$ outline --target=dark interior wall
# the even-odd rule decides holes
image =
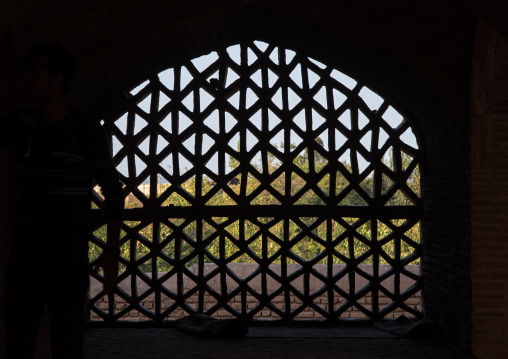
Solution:
[[[3,282],[6,270],[8,258],[10,253],[10,240],[12,233],[12,229],[14,214],[14,208],[16,201],[15,192],[16,194],[15,169],[12,158],[4,151],[0,151],[0,190],[0,221],[0,308],[3,308]],[[11,35],[5,33],[0,35],[0,80],[0,111],[0,115],[12,109],[15,103],[13,87],[15,86],[15,82],[13,74],[13,61],[11,41]],[[3,358],[4,352],[4,341],[3,310],[0,310],[0,344],[0,358]]]
[[[506,358],[508,351],[508,232],[506,226],[508,215],[508,199],[507,194],[508,170],[508,40],[484,22],[480,22],[478,28],[472,74],[471,96],[471,216],[472,270],[471,274],[472,288],[472,347],[475,354],[482,358]]]

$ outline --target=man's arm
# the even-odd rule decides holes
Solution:
[[[121,223],[116,220],[112,219],[107,222],[107,245],[106,249],[100,257],[98,258],[97,263],[93,270],[93,273],[97,273],[102,266],[104,272],[103,285],[104,292],[111,294],[116,284],[118,275],[119,257],[119,247],[121,228]]]
[[[104,292],[111,293],[116,284],[118,273],[119,253],[121,226],[123,219],[124,199],[122,183],[120,182],[118,174],[112,160],[106,134],[97,122],[90,147],[91,151],[90,157],[93,175],[100,187],[104,196],[105,206],[104,219],[107,225],[107,237],[105,249],[103,253],[98,259],[92,273],[95,275],[102,266],[104,271]]]
[[[110,186],[103,186],[103,192],[105,199],[106,210],[105,213],[105,218],[107,225],[107,236],[106,247],[102,255],[98,258],[97,263],[93,270],[95,275],[102,266],[104,273],[104,281],[103,283],[104,291],[109,294],[115,287],[118,275],[119,254],[121,227],[124,203],[123,192],[120,181],[111,188]]]

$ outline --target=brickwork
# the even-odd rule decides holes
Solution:
[[[295,317],[296,320],[308,319],[319,320],[325,319],[317,312],[307,308]],[[341,319],[368,319],[362,312],[355,308],[350,308],[339,317]],[[277,320],[281,318],[278,315],[270,310],[266,309],[258,312],[253,318],[255,320]],[[130,321],[135,320],[151,320],[137,311],[133,310],[125,317],[121,319]],[[190,314],[185,311],[180,309],[171,313],[166,319],[171,321],[180,319]],[[405,303],[418,310],[421,309],[420,302],[421,300],[420,295],[415,295]],[[210,316],[220,318],[230,318],[234,317],[230,312],[224,309],[219,309]],[[389,314],[386,318],[397,318],[403,315],[411,319],[412,316],[403,310],[397,309]],[[247,296],[247,309],[252,311],[258,303],[253,296]],[[209,295],[204,297],[205,307],[205,311],[212,308],[214,304],[214,298]],[[154,299],[148,299],[141,302],[144,307],[152,311],[154,310]],[[116,312],[119,312],[127,307],[127,303],[120,299],[115,305]],[[239,298],[235,298],[229,305],[238,311],[241,311],[241,303]],[[360,304],[368,307],[371,303],[371,296],[368,295],[358,301]],[[280,297],[271,303],[283,310],[284,308],[284,298]],[[197,307],[198,297],[196,294],[188,299],[188,304],[192,307]],[[390,304],[391,300],[385,296],[380,296],[378,300],[381,306]],[[328,300],[325,296],[314,301],[324,308],[328,304]],[[98,305],[104,311],[108,311],[108,301],[102,298]],[[290,299],[293,307],[301,304],[293,294]],[[95,312],[91,316],[91,320],[100,320],[102,319]],[[172,302],[165,302],[161,307],[162,310],[166,310]],[[337,298],[334,303],[335,308],[339,306],[344,302]]]
[[[251,273],[257,268],[257,264],[234,264],[230,269],[240,278],[246,277],[245,273]],[[296,320],[305,319],[324,320],[323,316],[314,309],[307,307],[296,316]],[[256,320],[260,319],[273,320],[281,319],[278,315],[267,308],[263,308],[254,315],[252,319]],[[357,307],[352,307],[341,314],[340,319],[357,318],[367,318]],[[131,310],[120,320],[150,320],[136,310]],[[151,294],[141,301],[141,305],[150,311],[154,311],[155,305],[155,296]],[[414,296],[407,300],[406,304],[421,311],[421,297],[418,291]],[[204,306],[205,312],[213,308],[218,301],[208,293],[204,295]],[[182,309],[178,309],[169,314],[166,320],[177,320],[189,314]],[[120,312],[129,305],[121,298],[115,295],[115,314]],[[251,295],[246,295],[247,311],[253,310],[260,303]],[[234,317],[227,309],[221,308],[210,314],[215,317]],[[327,296],[322,296],[315,299],[315,303],[326,311],[329,304]],[[95,296],[101,289],[100,283],[91,277],[91,297]],[[284,296],[280,295],[274,298],[271,303],[284,312]],[[194,309],[198,309],[198,295],[197,293],[186,299],[186,303]],[[396,309],[387,316],[387,318],[395,318],[400,316],[413,317],[402,309]],[[228,304],[241,314],[241,296],[237,296]],[[142,280],[138,278],[137,283],[138,296],[150,289]],[[311,277],[309,283],[310,292],[316,291],[323,283]],[[409,288],[414,282],[403,276],[400,285],[401,292]],[[360,305],[370,308],[371,304],[371,292],[358,301]],[[359,290],[368,282],[357,274],[355,282],[355,291]],[[96,305],[107,313],[109,306],[107,297],[103,297]],[[207,284],[217,293],[221,293],[220,281],[214,279]],[[292,310],[299,307],[303,304],[295,295],[291,295],[290,303]],[[176,281],[173,277],[163,284],[172,292],[176,292]],[[253,279],[249,284],[255,292],[261,293],[261,281]],[[336,295],[332,304],[335,310],[345,303],[345,299]],[[379,304],[381,308],[391,303],[390,299],[380,293]],[[164,311],[175,302],[165,297],[161,304],[161,310]],[[130,280],[125,280],[119,285],[125,292],[131,293]],[[191,290],[196,284],[187,278],[184,282],[184,292]],[[280,285],[274,281],[268,281],[268,292],[274,292]],[[407,266],[407,270],[415,274],[419,274],[420,268],[416,265]],[[348,278],[342,278],[338,284],[343,288],[348,288]],[[303,281],[294,283],[295,289],[303,293]],[[388,290],[393,291],[393,281],[383,284]],[[234,281],[228,279],[227,284],[230,291],[234,287]],[[102,320],[97,314],[92,311],[91,320]],[[372,266],[360,265],[362,270],[370,272]],[[345,265],[334,265],[334,271],[341,271]],[[205,269],[205,273],[210,272],[215,266],[208,264]],[[280,271],[280,265],[270,265],[275,272]],[[197,265],[190,268],[191,272],[197,272]],[[326,265],[316,265],[323,267],[315,269],[325,271]]]
[[[470,299],[469,270],[470,266],[469,213],[468,199],[469,195],[469,174],[466,171],[426,177],[422,192],[426,199],[422,223],[422,237],[424,241],[422,257],[422,276],[424,280],[423,300],[425,314],[437,321],[445,328],[452,332],[453,328],[459,328],[463,330],[455,330],[449,339],[458,347],[470,341],[469,325]]]
[[[508,218],[508,126],[508,41],[483,22],[478,26],[472,82],[472,107],[471,130],[474,135],[471,139],[472,165],[471,173],[472,221],[471,233],[472,237],[472,313],[473,353],[482,358],[505,358],[508,352],[508,232],[506,225]]]

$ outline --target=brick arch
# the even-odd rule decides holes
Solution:
[[[425,200],[422,227],[424,253],[422,267],[424,282],[424,310],[429,317],[439,321],[448,332],[451,340],[459,347],[467,347],[469,342],[469,281],[465,280],[470,270],[469,206],[468,131],[466,121],[461,121],[466,111],[463,104],[457,105],[453,97],[412,66],[381,48],[345,33],[329,33],[314,25],[302,24],[274,13],[262,14],[256,11],[244,11],[231,15],[217,14],[194,19],[180,24],[146,30],[140,36],[119,42],[85,58],[77,82],[83,84],[74,92],[81,104],[93,108],[99,115],[106,102],[122,102],[122,97],[113,96],[120,90],[131,86],[152,74],[179,62],[182,58],[195,57],[210,52],[216,44],[240,42],[244,39],[257,39],[277,42],[318,58],[325,58],[329,63],[362,80],[413,119],[423,154],[422,196]]]

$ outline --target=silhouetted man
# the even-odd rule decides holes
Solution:
[[[100,186],[106,202],[105,218],[108,225],[108,248],[98,260],[96,270],[101,266],[104,271],[104,288],[108,293],[115,286],[118,273],[118,248],[124,201],[122,185],[112,161],[105,133],[98,122],[75,109],[67,103],[66,93],[75,72],[75,59],[70,52],[58,45],[46,44],[34,46],[26,53],[23,66],[25,72],[23,86],[25,99],[30,108],[5,115],[0,122],[0,151],[10,151],[16,162],[18,201],[11,254],[4,287],[4,304],[7,358],[25,359],[33,357],[40,323],[46,304],[50,319],[52,354],[53,359],[83,358],[83,346],[86,302],[89,283],[87,228],[94,179]]]

